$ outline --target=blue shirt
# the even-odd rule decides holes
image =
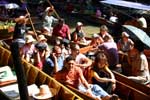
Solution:
[[[54,66],[54,62],[51,57],[48,57],[45,62],[43,67],[43,71],[49,75],[51,75],[55,72],[53,72]],[[61,57],[57,58],[58,67],[58,71],[62,70],[64,63],[63,65],[64,61],[64,57],[63,56],[59,56]]]

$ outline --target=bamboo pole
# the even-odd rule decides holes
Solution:
[[[32,21],[31,17],[29,15],[29,20],[31,24],[33,31],[37,40],[38,40],[37,34],[35,30],[35,28]],[[28,7],[24,7],[26,8],[26,12],[29,14],[30,14],[27,8]]]
[[[13,42],[11,45],[11,51],[13,59],[13,63],[15,67],[15,71],[17,76],[18,88],[19,88],[20,100],[29,100],[29,96],[27,88],[27,83],[24,70],[23,66],[21,62],[22,61],[20,55],[19,51],[20,47],[19,49],[19,43],[17,42]]]

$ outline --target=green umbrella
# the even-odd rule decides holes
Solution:
[[[149,47],[150,47],[150,38],[147,34],[147,33],[143,31],[143,30],[131,25],[123,25],[123,30],[127,32],[134,41],[138,41],[139,40],[144,44]]]

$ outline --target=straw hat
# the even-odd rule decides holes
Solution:
[[[53,5],[52,7],[47,7],[45,11],[46,12],[52,12],[54,9]]]
[[[126,32],[122,32],[122,37],[129,37],[129,34]]]
[[[26,38],[26,43],[30,43],[35,41],[35,39],[31,36],[33,35],[27,35]]]
[[[47,41],[47,40],[44,35],[38,35],[38,40],[40,41],[44,40]]]
[[[83,23],[81,22],[77,22],[76,26],[83,26]]]
[[[54,91],[55,89],[50,88],[52,89],[50,89],[48,85],[44,84],[40,86],[40,90],[39,93],[34,93],[36,94],[33,93],[32,95],[34,99],[39,100],[43,100],[48,99],[54,96]],[[57,91],[55,91],[55,92],[56,92]]]

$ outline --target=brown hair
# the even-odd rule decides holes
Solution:
[[[108,66],[108,61],[107,57],[103,51],[101,51],[95,54],[95,56],[94,67],[97,67],[100,60],[103,60],[101,59],[105,60],[105,65]]]

